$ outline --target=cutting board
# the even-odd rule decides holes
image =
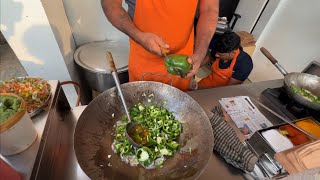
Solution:
[[[307,144],[298,146],[275,154],[275,157],[287,171],[290,174],[292,174],[315,168],[320,167],[320,140],[318,140]]]

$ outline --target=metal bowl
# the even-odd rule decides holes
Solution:
[[[150,169],[146,169],[140,166],[132,167],[122,161],[118,154],[113,153],[111,146],[113,141],[114,125],[125,113],[121,105],[121,101],[115,88],[110,89],[101,94],[90,103],[81,115],[76,126],[74,137],[74,146],[77,159],[84,172],[92,179],[194,179],[198,177],[206,166],[212,154],[214,141],[212,128],[209,119],[204,111],[197,102],[185,93],[171,86],[162,83],[141,81],[139,82],[134,82],[121,85],[123,93],[129,107],[141,102],[146,105],[154,104],[155,105],[162,105],[164,100],[167,101],[164,107],[173,112],[176,118],[182,123],[183,129],[178,141],[181,146],[174,156],[166,160],[162,168]]]
[[[49,88],[50,92],[45,102],[41,105],[32,111],[33,112],[28,112],[28,113],[30,117],[31,118],[35,116],[41,112],[46,108],[50,101],[51,97],[51,86],[48,81],[45,81],[49,84]],[[12,79],[12,80],[17,79],[23,79],[32,78],[34,77],[23,76],[21,77],[17,77]],[[0,81],[0,83],[2,82],[6,82],[4,81]]]

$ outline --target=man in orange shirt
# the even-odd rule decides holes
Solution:
[[[102,6],[106,16],[111,23],[118,29],[126,34],[130,37],[129,72],[129,81],[135,81],[144,80],[157,81],[170,84],[184,91],[189,90],[190,84],[190,80],[198,71],[200,66],[206,55],[210,41],[215,31],[218,18],[218,0],[130,0],[126,0],[129,8],[127,13],[122,6],[122,0],[102,0]],[[162,57],[161,48],[169,50],[171,54],[184,54],[189,56],[188,62],[192,64],[192,68],[185,78],[174,76],[166,72],[166,68],[164,64],[164,58]],[[199,20],[197,26],[196,36],[194,44],[194,33],[193,24],[198,2],[199,4]]]

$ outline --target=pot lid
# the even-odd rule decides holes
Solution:
[[[112,40],[97,42],[93,42],[85,44],[78,48],[75,53],[74,56],[76,63],[85,69],[95,72],[104,73],[110,73],[110,69],[106,59],[106,52],[109,51],[111,52],[115,62],[116,67],[118,72],[127,71],[128,65],[129,47],[129,43],[127,39],[122,40]]]

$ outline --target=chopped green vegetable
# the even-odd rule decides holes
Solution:
[[[167,143],[167,144],[170,149],[175,150],[179,147],[179,144],[177,142],[173,141],[169,143]]]
[[[139,110],[142,111],[145,109],[143,105],[141,104],[139,104],[138,107]]]
[[[2,102],[2,104],[0,107],[0,125],[7,121],[9,119],[14,115],[20,110],[20,107],[22,100],[21,98],[13,96],[8,96],[6,95],[2,96],[1,94],[0,98],[0,102]]]
[[[148,140],[149,144],[154,145],[158,144],[157,143],[151,136],[150,133],[147,138],[148,138]]]
[[[162,160],[158,160],[160,161],[155,162],[155,166],[157,167],[161,167],[164,163],[164,161]]]
[[[121,150],[122,144],[116,144],[115,147],[117,152],[121,152]]]
[[[303,96],[310,101],[314,103],[316,103],[320,104],[320,96],[317,96],[312,93],[309,91],[303,88],[298,88],[294,86],[292,86],[290,87],[293,92],[302,96]]]
[[[143,162],[149,159],[149,155],[146,151],[142,151],[140,155],[140,158],[138,160],[142,162]]]
[[[138,159],[139,163],[145,167],[151,165],[153,162],[154,164],[154,157],[153,153],[150,149],[146,147],[143,147],[138,149],[136,155]]]
[[[165,108],[152,105],[146,106],[140,103],[129,109],[132,121],[139,122],[142,128],[147,129],[148,135],[143,137],[136,133],[137,136],[132,138],[138,140],[136,139],[147,137],[147,141],[148,147],[143,147],[138,149],[132,146],[127,139],[125,135],[125,129],[128,122],[126,117],[117,122],[115,130],[114,139],[113,145],[115,150],[114,152],[120,154],[122,158],[126,159],[133,156],[143,167],[151,168],[150,167],[161,167],[165,163],[166,157],[172,156],[178,149],[180,145],[177,141],[179,136],[182,131],[182,126],[180,122],[176,120],[172,112],[170,112]]]
[[[157,144],[161,144],[162,140],[162,138],[161,137],[157,137]]]
[[[170,152],[166,149],[161,149],[160,152],[160,154],[164,155],[168,155],[169,153]]]

